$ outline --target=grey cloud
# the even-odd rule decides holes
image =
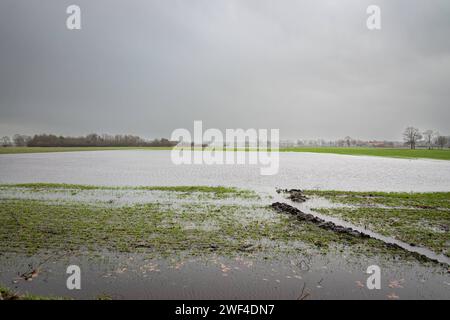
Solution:
[[[169,136],[173,129],[182,127],[191,128],[194,120],[203,120],[206,127],[227,128],[280,128],[282,138],[335,138],[347,135],[361,138],[400,139],[402,129],[409,124],[450,133],[448,122],[450,116],[448,84],[450,80],[450,4],[447,0],[321,1],[285,0],[281,1],[257,0],[141,0],[121,1],[117,0],[75,1],[82,9],[82,31],[68,31],[65,27],[65,9],[73,1],[49,0],[40,1],[4,0],[0,3],[0,134],[51,132],[66,134],[85,134],[90,132],[133,133],[148,137]],[[365,26],[367,5],[377,3],[382,9],[382,31],[368,31]]]

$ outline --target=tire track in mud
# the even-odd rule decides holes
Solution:
[[[384,236],[375,232],[354,225],[340,219],[316,213],[303,204],[307,203],[309,199],[303,195],[301,190],[296,189],[288,190],[283,190],[277,189],[275,197],[278,201],[272,203],[271,206],[274,210],[280,213],[285,213],[294,216],[299,220],[314,224],[323,229],[340,233],[344,233],[361,238],[372,238],[383,242],[389,247],[395,249],[401,249],[406,251],[413,255],[420,260],[438,263],[446,266],[450,266],[450,259],[442,254],[438,254],[428,249],[421,247],[413,246],[409,244],[391,237]],[[290,194],[287,200],[278,194],[281,192]],[[302,210],[300,210],[297,206],[297,202],[301,203]],[[309,212],[301,211],[304,210]]]

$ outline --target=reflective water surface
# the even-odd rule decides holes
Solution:
[[[425,264],[412,260],[405,261],[389,255],[358,255],[346,251],[323,254],[313,250],[290,255],[283,255],[276,259],[266,259],[263,255],[235,257],[222,257],[211,254],[204,257],[169,257],[165,259],[149,259],[145,255],[101,252],[94,256],[78,252],[66,252],[50,257],[45,253],[30,256],[14,253],[0,253],[0,283],[20,293],[29,292],[36,294],[92,299],[104,295],[116,299],[138,298],[143,299],[331,299],[450,299],[450,277],[447,268],[436,264]],[[280,174],[262,177],[258,166],[242,165],[173,165],[170,160],[170,151],[137,151],[109,151],[0,155],[0,183],[46,182],[122,186],[210,185],[233,186],[260,191],[267,196],[261,200],[268,205],[272,200],[267,195],[274,195],[275,187],[309,189],[367,191],[450,191],[450,161],[415,160],[304,153],[280,153]],[[138,191],[126,195],[121,191],[100,191],[90,194],[50,193],[32,194],[3,191],[1,198],[18,198],[48,200],[104,201],[120,205],[161,200],[157,192]],[[82,290],[69,291],[66,287],[66,267],[71,264],[79,265],[83,271]],[[382,272],[382,290],[368,290],[366,268],[373,264],[380,265]],[[18,275],[34,269],[40,272],[31,282],[23,280]],[[228,204],[234,199],[222,199],[214,202]],[[164,199],[174,203],[180,200],[175,197]]]
[[[201,258],[147,260],[142,255],[122,254],[118,255],[106,252],[95,258],[81,255],[58,257],[49,260],[47,256],[36,256],[32,258],[16,255],[0,256],[0,264],[3,270],[0,274],[0,280],[18,292],[86,299],[96,299],[103,295],[113,299],[306,299],[450,299],[450,278],[442,269],[378,257],[367,259],[343,252],[341,257],[320,254],[284,256],[274,260],[265,260],[260,257],[241,257],[229,258],[212,256]],[[67,290],[66,285],[66,267],[72,264],[80,266],[82,273],[81,290]],[[378,264],[382,269],[381,290],[369,290],[366,285],[368,276],[365,272],[368,265]],[[39,275],[31,281],[22,280],[17,276],[35,266],[40,266]]]
[[[234,186],[255,189],[271,189],[275,187],[312,189],[365,191],[450,191],[450,161],[351,156],[328,154],[298,153],[280,153],[279,173],[272,176],[261,176],[258,165],[172,165],[169,151],[125,150],[127,151],[101,151],[58,153],[24,154],[0,155],[0,183],[43,182],[73,183],[99,185],[213,185]]]

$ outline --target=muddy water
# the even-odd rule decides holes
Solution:
[[[345,249],[341,251],[331,250],[326,254],[308,246],[300,246],[301,250],[288,254],[279,253],[274,257],[270,251],[266,253],[271,257],[266,260],[264,252],[230,257],[218,256],[213,253],[207,253],[202,257],[193,257],[181,254],[163,259],[148,259],[145,254],[128,254],[109,252],[86,253],[78,252],[61,252],[50,255],[41,253],[30,256],[12,253],[0,253],[0,284],[20,293],[29,293],[47,296],[69,297],[80,299],[94,299],[105,295],[114,299],[324,299],[450,299],[450,277],[446,267],[433,263],[426,265],[413,259],[405,260],[390,254],[355,254]],[[12,189],[0,192],[3,199],[18,198],[57,201],[61,200],[92,203],[96,199],[98,204],[110,204],[111,200],[127,198],[127,202],[120,200],[112,205],[126,205],[156,200],[169,203],[175,206],[193,202],[188,198],[178,198],[172,193],[153,191],[107,190],[84,190],[73,193],[67,190],[39,192],[18,192]],[[80,266],[82,273],[82,290],[69,291],[66,286],[66,267],[73,264]],[[382,286],[380,290],[370,290],[365,286],[368,276],[365,272],[369,265],[379,265],[382,273]],[[334,206],[325,200],[315,199],[299,206],[306,212],[311,207]],[[26,282],[20,275],[38,270],[38,276]],[[243,199],[240,204],[252,206],[260,200]],[[207,198],[208,202],[228,204],[231,199],[212,200]],[[268,204],[273,200],[266,194],[262,194],[262,201]]]
[[[193,258],[170,260],[145,260],[141,255],[116,255],[109,253],[102,253],[103,257],[94,258],[81,255],[67,256],[50,260],[45,256],[36,256],[29,258],[19,255],[0,256],[1,273],[0,282],[21,293],[30,292],[37,294],[84,299],[94,299],[102,295],[106,295],[114,299],[301,299],[450,299],[450,278],[442,269],[397,261],[390,261],[384,258],[363,258],[344,253],[339,257],[332,255],[310,255],[282,256],[278,259],[267,261],[258,257],[242,257],[230,258],[211,256],[207,258]],[[71,264],[79,265],[82,271],[81,290],[67,290],[66,285],[66,267]],[[381,290],[369,290],[366,286],[367,276],[365,269],[372,264],[380,265],[382,271]],[[31,281],[22,280],[18,275],[40,265],[39,275]]]
[[[277,175],[269,176],[262,176],[257,165],[172,165],[169,151],[125,150],[127,151],[103,151],[56,153],[0,155],[0,183],[47,182],[101,185],[215,185],[234,186],[260,190],[265,189],[273,190],[274,187],[312,189],[366,191],[450,191],[450,161],[428,160],[418,160],[305,153],[280,153],[279,171]]]
[[[311,299],[450,299],[450,276],[445,268],[436,264],[425,265],[416,261],[403,261],[391,256],[357,256],[348,252],[322,254],[314,250],[306,254],[300,253],[266,260],[261,256],[235,258],[210,255],[200,258],[146,260],[145,255],[133,255],[102,253],[95,257],[80,253],[63,254],[50,259],[42,253],[31,257],[10,253],[0,253],[0,284],[20,292],[47,295],[91,299],[103,294],[119,299],[161,299],[170,298],[193,299],[297,299],[301,297]],[[45,182],[110,185],[217,185],[241,187],[259,191],[273,197],[275,187],[315,189],[402,191],[450,191],[450,162],[429,160],[412,160],[297,153],[281,153],[280,172],[275,176],[261,176],[257,166],[177,166],[170,164],[170,151],[103,151],[97,152],[0,155],[0,183]],[[80,193],[2,194],[3,198],[31,198],[45,200],[101,201],[121,205],[151,201],[161,198],[158,192],[141,192],[125,195],[118,191],[97,191],[93,193]],[[66,267],[72,263],[82,268],[82,291],[69,291],[66,287]],[[368,265],[380,265],[382,273],[382,290],[368,290],[365,284],[368,276],[365,272]],[[39,275],[31,281],[25,281],[17,276],[34,268],[39,268]],[[274,200],[263,196],[263,202],[269,204]],[[180,201],[175,198],[166,198],[170,203]],[[313,202],[299,209],[309,210]],[[229,203],[231,199],[223,199],[223,204]]]

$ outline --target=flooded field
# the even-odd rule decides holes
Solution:
[[[249,255],[232,257],[224,257],[211,254],[208,258],[197,257],[157,259],[145,259],[141,254],[113,254],[105,252],[96,257],[77,255],[59,258],[53,258],[42,264],[49,256],[29,257],[15,254],[0,258],[2,267],[1,280],[17,293],[32,293],[36,295],[84,299],[294,299],[449,299],[449,278],[442,269],[413,262],[400,261],[377,257],[367,258],[346,253],[334,254],[319,253],[313,251],[302,254],[285,255],[269,260],[262,257]],[[367,275],[365,270],[369,264],[379,264],[383,271],[381,290],[368,290],[366,286]],[[66,267],[72,264],[79,265],[82,271],[81,290],[66,290]],[[17,273],[28,272],[33,266],[40,266],[40,273],[31,281],[26,281],[19,277]]]
[[[0,285],[19,295],[29,294],[47,297],[90,299],[420,299],[450,299],[449,253],[450,165],[446,161],[393,159],[311,154],[281,154],[280,175],[261,177],[258,168],[251,166],[175,166],[170,163],[170,153],[166,151],[102,151],[103,152],[5,155],[0,157]],[[274,210],[271,205],[279,200],[306,213],[351,228],[368,236],[333,230],[325,223],[319,223]],[[66,267],[77,264],[82,270],[82,290],[67,290]],[[368,290],[366,268],[375,264],[381,268],[381,290]],[[333,189],[356,191],[445,191],[430,194],[342,193],[319,191]],[[286,194],[276,192],[277,187],[307,189],[304,202],[291,201]],[[379,219],[372,219],[377,212],[384,215]]]
[[[261,176],[257,165],[172,165],[169,151],[157,151],[129,150],[127,151],[103,151],[37,154],[13,154],[0,156],[0,183],[16,183],[45,182],[119,186],[163,186],[168,185],[177,186],[186,185],[233,186],[253,190],[272,190],[276,187],[330,190],[375,191],[410,191],[417,192],[450,190],[450,162],[441,160],[405,159],[351,156],[328,154],[300,153],[280,153],[279,173],[272,176]]]

